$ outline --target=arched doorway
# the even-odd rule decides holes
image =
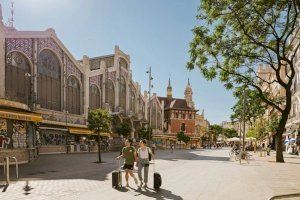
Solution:
[[[67,110],[69,113],[76,114],[81,114],[80,93],[80,84],[76,77],[72,76],[69,76],[67,80],[66,103]]]
[[[32,99],[31,94],[31,68],[29,62],[29,60],[22,54],[18,52],[12,52],[7,55],[6,60],[5,73],[5,86],[6,98],[29,105]]]
[[[54,110],[61,110],[61,68],[60,63],[57,56],[51,51],[47,49],[45,49],[39,53],[37,61],[37,70],[38,74],[37,81],[38,95],[37,93],[38,100],[38,104],[43,108]]]
[[[101,106],[101,94],[99,89],[98,86],[97,86],[93,84],[93,85],[90,86],[89,91],[89,105],[90,109],[94,109],[101,108],[102,104]]]

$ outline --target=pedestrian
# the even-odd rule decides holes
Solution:
[[[271,145],[270,143],[267,147],[267,155],[270,156],[271,146]]]
[[[152,153],[155,154],[156,145],[153,141],[152,148]]]
[[[148,178],[149,167],[150,157],[150,155],[152,160],[153,158],[153,153],[152,153],[150,148],[148,147],[147,146],[147,142],[144,138],[143,140],[141,140],[139,144],[140,146],[137,151],[137,164],[136,164],[138,168],[138,175],[140,182],[140,187],[144,187],[147,188]],[[142,177],[142,171],[144,168],[144,180]],[[143,184],[144,181],[144,186]]]
[[[132,145],[133,142],[132,139],[126,139],[125,142],[125,147],[123,147],[121,155],[117,157],[117,159],[124,158],[125,160],[123,168],[125,171],[126,188],[127,187],[129,187],[128,179],[129,181],[129,174],[134,180],[136,185],[138,185],[138,181],[134,174],[133,173],[134,163],[137,159],[136,151],[134,147]]]
[[[173,153],[174,148],[174,144],[172,142],[170,146],[171,148],[171,153]]]

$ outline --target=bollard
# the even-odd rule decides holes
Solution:
[[[6,182],[8,186],[10,182],[10,179],[9,174],[10,176],[9,167],[9,157],[6,157],[5,160],[5,170]]]
[[[262,157],[262,150],[260,150],[260,152],[259,156]]]

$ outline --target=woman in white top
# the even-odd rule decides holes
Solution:
[[[137,164],[138,170],[138,175],[140,182],[140,187],[144,186],[146,188],[147,187],[148,177],[149,166],[149,162],[150,158],[149,157],[150,155],[153,160],[153,153],[152,153],[150,148],[148,147],[147,146],[147,142],[145,139],[141,140],[139,144],[140,146],[140,147],[137,152],[138,156]],[[144,167],[144,180],[142,177],[142,170]],[[144,181],[144,185],[143,184]]]

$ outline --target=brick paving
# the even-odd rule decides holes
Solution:
[[[20,173],[21,179],[17,182],[12,183],[5,192],[0,192],[0,199],[11,200],[23,199],[26,200],[57,200],[61,199],[65,200],[88,199],[86,200],[101,199],[190,199],[208,199],[212,200],[225,199],[249,199],[259,200],[268,199],[275,195],[294,193],[300,192],[300,157],[294,157],[286,158],[286,163],[274,163],[274,154],[270,157],[259,157],[255,154],[249,164],[244,163],[240,164],[229,160],[228,155],[228,149],[220,150],[177,150],[172,153],[168,151],[159,151],[156,160],[156,169],[161,173],[163,180],[162,190],[156,192],[150,188],[146,190],[137,188],[131,180],[129,189],[124,188],[119,191],[111,188],[111,172],[116,168],[117,164],[113,158],[119,153],[103,153],[104,164],[96,164],[97,154],[48,155],[43,155],[35,162],[20,166]],[[27,180],[29,180],[29,184],[32,189],[26,195],[23,189]],[[153,167],[151,165],[149,185],[151,187],[153,183],[152,178]],[[0,178],[3,179],[2,169],[0,167]]]

